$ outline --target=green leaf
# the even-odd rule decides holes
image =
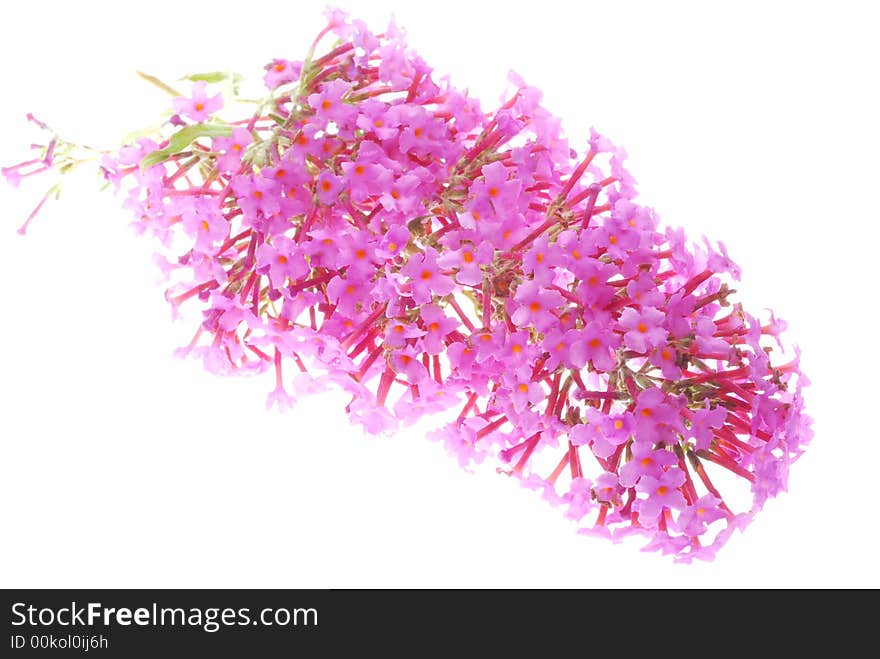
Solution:
[[[220,124],[196,124],[187,126],[181,129],[170,138],[167,146],[150,153],[143,158],[140,165],[142,171],[162,162],[174,155],[181,152],[191,145],[197,138],[204,137],[229,136],[233,127]]]
[[[208,83],[215,83],[220,82],[230,77],[229,73],[218,71],[213,72],[207,72],[187,75],[182,79],[193,81],[204,81]]]
[[[181,96],[182,94],[156,77],[140,71],[136,71],[137,75],[146,81],[164,91],[172,96]]]

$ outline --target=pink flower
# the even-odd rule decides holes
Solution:
[[[567,368],[582,368],[586,363],[587,357],[582,355],[583,359],[577,366],[572,357],[571,352],[573,344],[578,341],[581,335],[577,330],[562,331],[561,329],[554,328],[549,330],[544,334],[543,347],[547,354],[546,367],[551,370],[555,370],[560,363]]]
[[[723,425],[729,412],[724,408],[718,407],[711,409],[707,407],[704,409],[700,409],[695,412],[690,426],[690,434],[695,440],[695,445],[697,450],[704,450],[709,448],[714,435],[712,429],[719,428]]]
[[[269,217],[279,212],[281,208],[279,185],[274,180],[256,175],[240,176],[233,179],[232,188],[236,195],[238,203],[250,225],[259,225],[264,218]]]
[[[363,282],[356,279],[350,279],[347,277],[337,276],[330,280],[327,286],[327,291],[328,299],[343,313],[353,315],[357,310],[363,298]]]
[[[678,407],[678,401],[667,395],[660,389],[655,386],[642,391],[638,396],[634,413],[637,437],[640,441],[661,442],[669,438],[672,433],[684,431],[684,425]]]
[[[459,326],[458,322],[446,316],[444,312],[438,307],[434,305],[429,304],[421,307],[420,311],[422,323],[426,330],[422,340],[422,344],[426,352],[430,354],[440,354],[445,347],[444,340],[447,335],[453,330]]]
[[[627,347],[639,353],[646,353],[651,349],[666,342],[667,332],[662,326],[664,314],[660,311],[652,307],[645,307],[640,312],[628,306],[621,314],[619,321],[619,326],[624,332],[624,342]]]
[[[693,537],[701,535],[706,532],[706,526],[719,519],[726,518],[726,514],[719,506],[721,500],[710,494],[706,494],[695,502],[681,510],[675,522],[676,529],[688,536]]]
[[[234,128],[230,137],[220,137],[214,138],[214,150],[223,153],[217,160],[217,166],[219,170],[225,173],[232,173],[237,172],[240,167],[246,148],[252,143],[253,139],[250,132],[245,128]]]
[[[397,320],[389,323],[386,328],[385,333],[385,344],[390,347],[395,348],[401,348],[406,345],[409,339],[423,337],[427,332],[410,323]]]
[[[327,205],[331,205],[336,202],[339,194],[343,187],[341,178],[325,170],[321,172],[317,179],[317,196],[320,203]]]
[[[533,281],[526,281],[517,288],[513,299],[519,304],[511,316],[511,322],[520,327],[533,326],[540,331],[553,325],[556,320],[554,312],[561,304],[563,300],[562,296],[556,291],[546,289]]]
[[[459,249],[447,253],[438,260],[438,264],[445,269],[457,269],[455,276],[457,283],[474,286],[480,284],[483,278],[481,266],[491,263],[495,250],[488,241],[483,241],[476,247],[469,243],[462,245]]]
[[[392,179],[392,175],[390,171],[380,164],[372,162],[365,158],[360,158],[353,162],[343,162],[341,166],[344,173],[344,183],[352,199],[357,202],[362,202],[369,196],[373,194],[381,194],[390,183]]]
[[[264,77],[264,82],[267,88],[273,89],[285,83],[297,81],[300,77],[302,66],[302,62],[296,62],[284,59],[275,59],[266,66],[266,73]]]
[[[139,231],[158,236],[172,310],[188,304],[202,315],[193,339],[181,353],[199,356],[211,371],[233,375],[276,371],[268,406],[290,407],[297,396],[336,385],[346,394],[345,411],[353,423],[379,435],[442,411],[450,422],[432,435],[466,468],[486,459],[577,521],[582,533],[613,539],[642,535],[647,549],[670,553],[679,561],[708,558],[787,484],[789,470],[813,436],[804,408],[799,356],[785,360],[782,321],[751,316],[735,299],[729,283],[740,275],[723,246],[690,244],[683,231],[660,228],[657,214],[639,202],[624,150],[592,130],[587,144],[568,143],[559,120],[541,105],[541,92],[513,75],[514,92],[496,108],[485,107],[429,68],[393,24],[380,35],[336,10],[330,10],[304,79],[301,62],[275,58],[264,70],[268,93],[259,113],[230,117],[231,135],[212,138],[223,126],[209,121],[224,103],[219,95],[208,96],[205,82],[195,83],[190,97],[175,98],[172,126],[209,122],[172,140],[143,138],[100,160],[102,175],[119,191]],[[31,117],[47,137],[32,158],[1,171],[11,183],[50,170],[60,173],[83,151]],[[285,387],[280,360],[299,371]],[[28,217],[22,232],[50,195]]]
[[[614,296],[614,289],[606,283],[616,272],[614,267],[597,260],[583,256],[579,250],[575,250],[579,257],[576,263],[571,270],[581,281],[577,289],[578,297],[588,306],[592,308],[604,308]]]
[[[441,273],[438,261],[438,254],[434,249],[428,248],[424,253],[412,256],[401,270],[402,274],[410,278],[411,282],[411,294],[415,304],[423,304],[430,301],[434,295],[448,295],[456,286],[451,278]]]
[[[681,377],[682,372],[677,363],[677,353],[675,349],[667,345],[660,345],[650,353],[649,358],[650,363],[660,368],[663,377],[670,380],[675,380]]]
[[[178,207],[184,226],[189,234],[195,238],[195,248],[204,252],[210,252],[214,250],[216,244],[227,237],[230,225],[215,204],[208,200],[202,199],[181,201]]]
[[[390,363],[395,372],[404,376],[412,383],[417,384],[429,377],[427,371],[420,358],[420,354],[412,348],[407,346],[401,349],[393,351],[391,355]]]
[[[631,445],[632,457],[620,468],[620,481],[623,486],[628,488],[634,486],[642,476],[650,476],[658,479],[665,469],[678,463],[673,453],[665,449],[655,449],[653,443],[649,441],[636,441]]]
[[[300,248],[295,242],[283,236],[279,236],[273,240],[273,244],[265,243],[258,248],[256,254],[258,268],[268,270],[269,275],[272,286],[277,289],[286,285],[288,278],[296,281],[308,273],[310,269]]]
[[[518,206],[518,200],[522,185],[521,181],[509,179],[508,169],[501,162],[495,162],[482,167],[481,172],[484,179],[475,181],[472,188],[475,198],[491,205],[496,214],[510,213]]]
[[[208,84],[204,81],[198,81],[192,84],[192,93],[191,97],[177,97],[173,99],[173,106],[176,113],[187,117],[199,123],[205,122],[214,113],[223,107],[223,100],[221,94],[217,94],[209,97],[206,90]]]
[[[507,372],[502,375],[502,381],[510,392],[510,398],[514,408],[518,412],[524,410],[527,406],[536,404],[545,397],[545,393],[540,384],[531,380],[531,375],[528,369],[519,368],[511,372]]]
[[[404,226],[397,226],[392,228],[387,232],[378,245],[376,253],[380,258],[389,259],[393,259],[399,256],[410,242],[410,231]]]
[[[683,510],[687,505],[686,501],[679,488],[685,483],[685,475],[680,469],[672,467],[657,477],[646,475],[642,476],[634,487],[638,493],[648,495],[643,499],[638,499],[638,508],[640,524],[653,525],[663,510]]]
[[[619,337],[600,323],[592,320],[579,334],[577,340],[572,343],[571,352],[571,359],[575,366],[582,367],[589,362],[597,371],[606,372],[614,370],[617,364],[617,359],[615,352],[620,342]]]
[[[322,91],[312,94],[308,98],[308,103],[315,111],[316,118],[322,125],[332,121],[339,126],[345,126],[357,116],[357,110],[350,104],[345,102],[343,98],[350,90],[351,84],[341,80],[334,80],[322,86]]]

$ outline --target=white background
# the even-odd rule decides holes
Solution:
[[[440,448],[413,431],[378,441],[349,428],[338,397],[314,398],[287,415],[264,412],[264,397],[272,382],[208,376],[197,362],[174,359],[171,351],[188,340],[192,327],[171,322],[148,243],[132,235],[126,214],[91,174],[73,177],[60,202],[46,207],[25,239],[14,232],[48,183],[33,181],[15,192],[0,183],[0,278],[4,295],[0,328],[0,587],[60,587],[509,587],[878,587],[877,546],[878,400],[877,234],[878,132],[877,66],[880,56],[868,3],[695,3],[446,2],[343,3],[380,32],[393,11],[426,61],[493,106],[511,68],[545,91],[545,105],[558,115],[578,148],[591,125],[627,148],[642,203],[655,207],[664,222],[724,241],[744,272],[740,297],[751,310],[773,307],[788,323],[813,384],[806,395],[816,434],[812,447],[792,470],[789,492],[776,500],[710,564],[676,565],[661,556],[576,535],[560,513],[500,475],[462,473]],[[15,3],[4,10],[4,38],[0,43],[0,163],[21,161],[35,133],[23,121],[29,110],[72,138],[110,149],[131,129],[149,125],[166,109],[168,99],[133,75],[138,68],[172,81],[187,72],[231,68],[257,81],[270,57],[300,58],[322,22],[320,3],[294,2]]]

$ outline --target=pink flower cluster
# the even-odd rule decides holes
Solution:
[[[738,269],[721,246],[689,243],[681,230],[661,229],[653,209],[636,204],[634,181],[623,165],[625,153],[594,131],[582,158],[569,147],[556,118],[541,106],[541,93],[514,77],[510,99],[490,114],[464,92],[438,80],[392,24],[382,35],[333,11],[325,31],[339,39],[326,54],[299,62],[276,59],[265,69],[269,100],[255,116],[225,123],[216,117],[224,101],[198,81],[190,97],[174,99],[173,136],[161,141],[144,139],[101,162],[106,177],[124,190],[139,227],[159,237],[172,257],[162,261],[177,279],[166,295],[173,305],[201,304],[204,319],[187,351],[202,358],[209,369],[222,373],[274,372],[276,384],[268,404],[288,407],[299,396],[335,384],[351,395],[346,411],[353,422],[378,435],[435,413],[446,421],[433,435],[466,467],[489,458],[577,520],[583,532],[617,538],[638,532],[650,539],[647,548],[674,554],[678,559],[707,558],[769,498],[785,488],[788,470],[811,437],[797,361],[771,362],[783,323],[772,317],[763,323],[729,300]],[[741,484],[751,502],[736,511],[715,484]]]

